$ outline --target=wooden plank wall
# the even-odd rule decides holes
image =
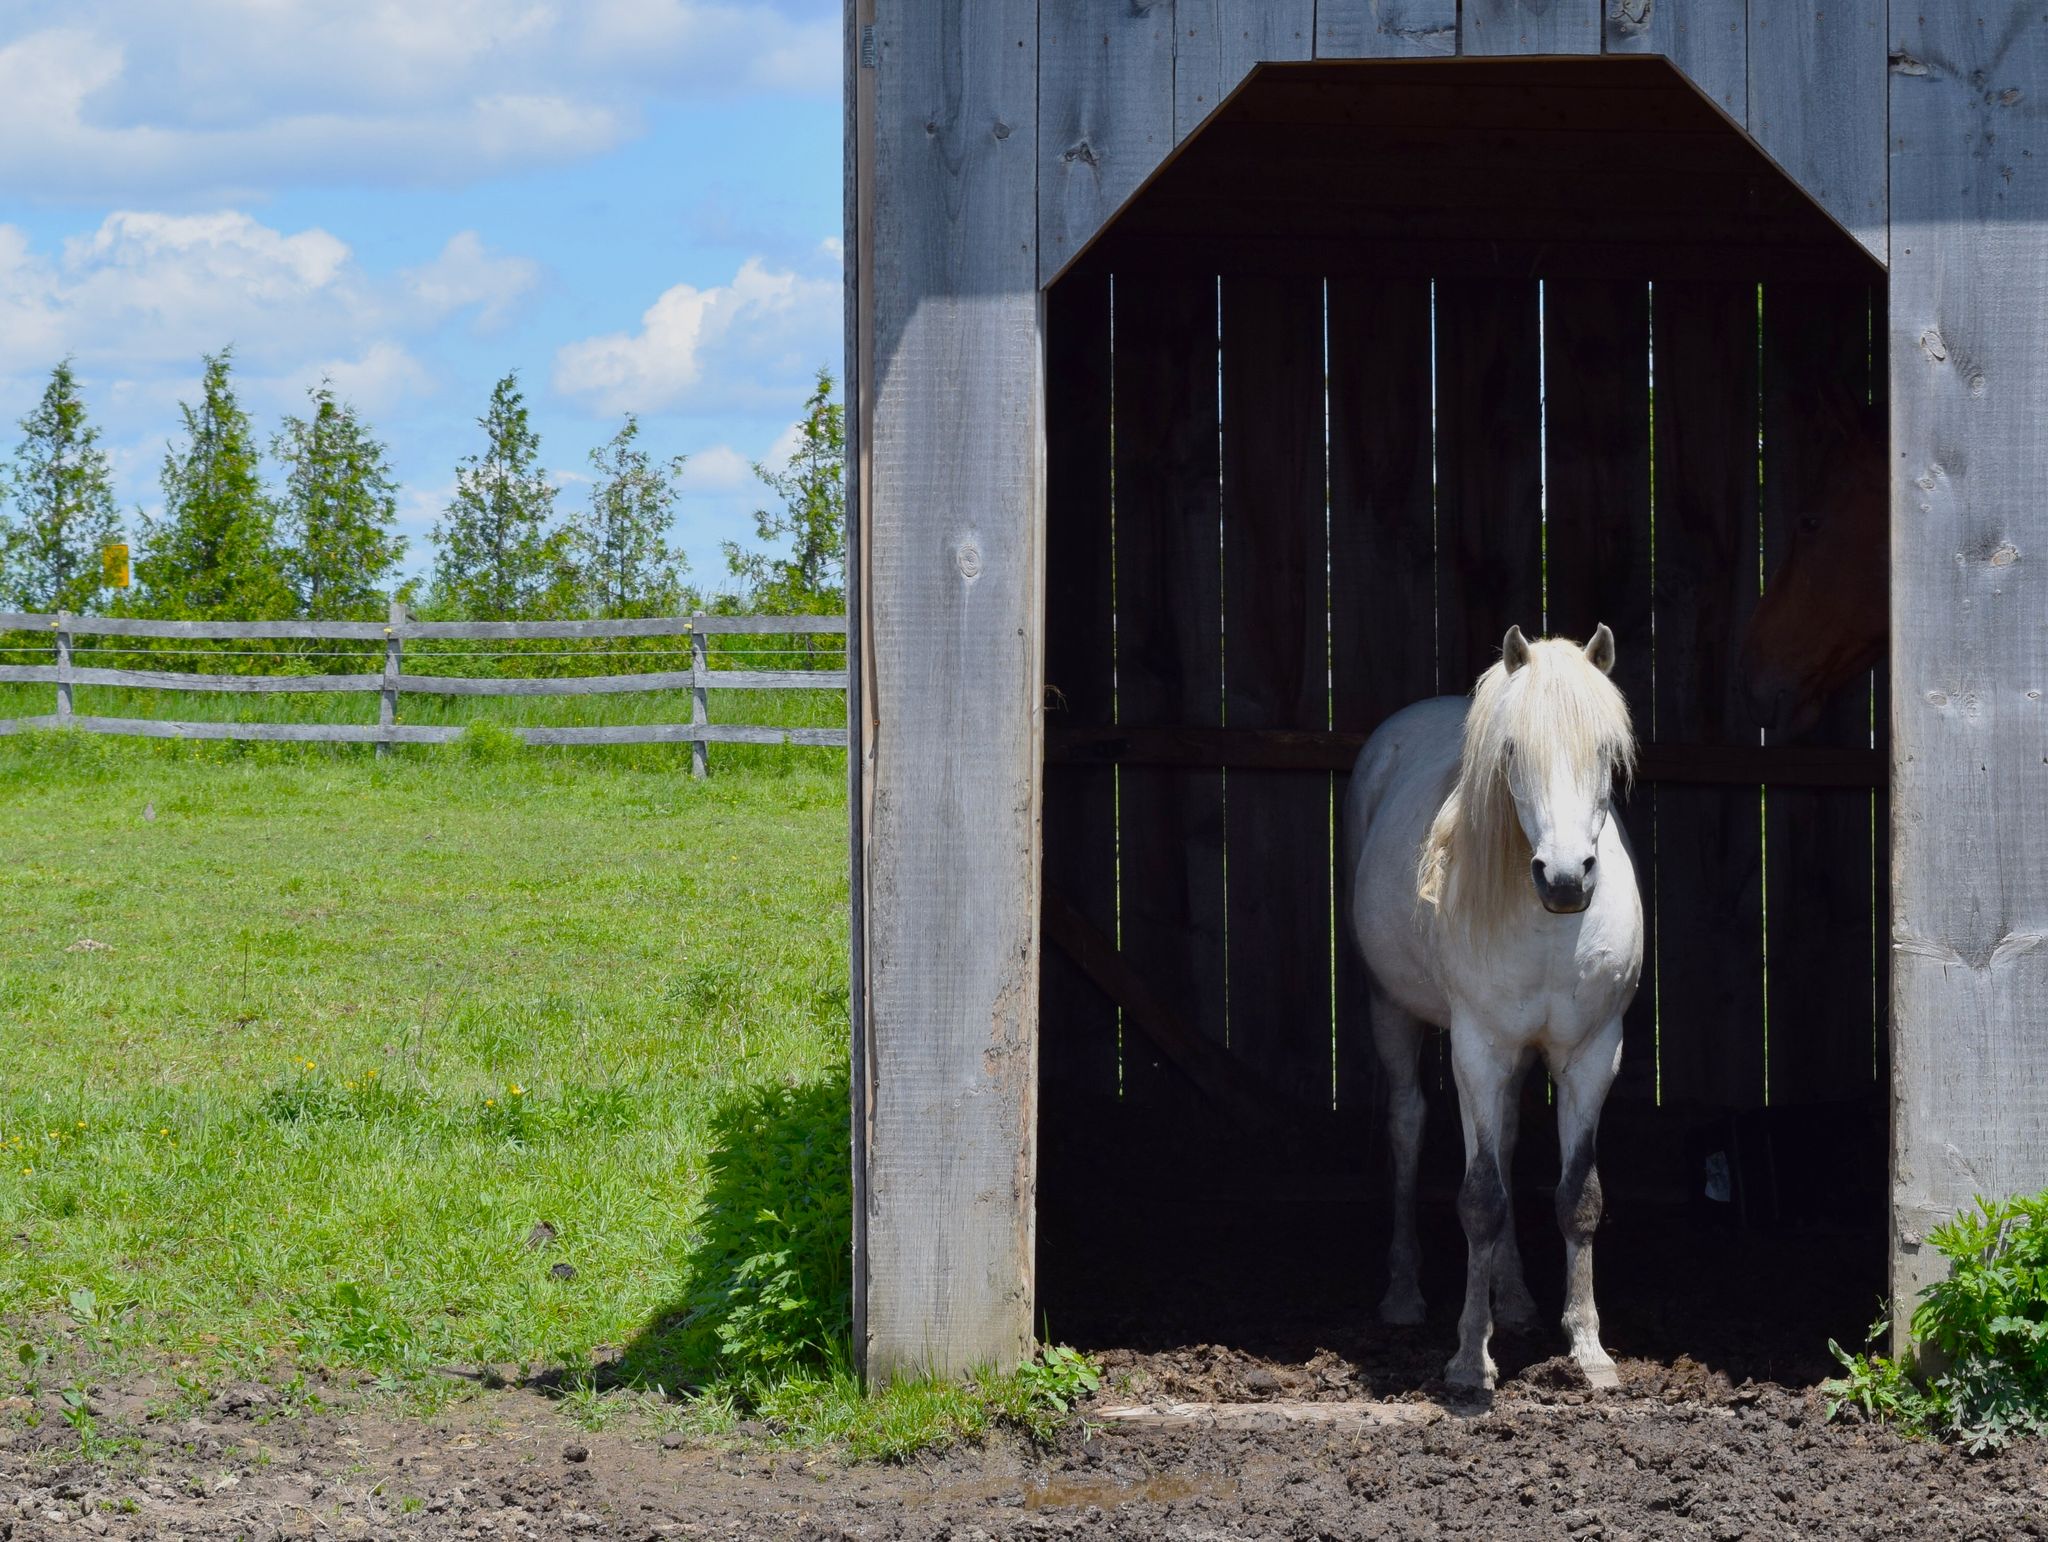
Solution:
[[[1114,353],[1118,719],[1214,727],[1222,724],[1222,578],[1218,394],[1217,284],[1210,276],[1129,285],[1116,293]],[[1150,876],[1122,891],[1120,925],[1123,952],[1182,1020],[1220,1044],[1225,1037],[1224,777],[1219,770],[1184,772],[1136,766],[1120,770],[1120,849],[1123,869]],[[1185,1085],[1146,1042],[1129,1040],[1123,1065],[1125,1093],[1142,1103],[1186,1103]]]
[[[1066,622],[1045,632],[1047,725],[1094,727],[1115,722],[1114,551],[1110,284],[1106,275],[1079,275],[1048,293],[1045,312],[1046,370],[1061,386],[1046,399],[1047,482],[1046,610]],[[1102,765],[1047,780],[1043,792],[1046,820],[1061,836],[1045,846],[1044,881],[1105,936],[1116,938],[1116,769]],[[1118,1011],[1063,952],[1050,948],[1043,956],[1040,1006],[1042,1086],[1066,1084],[1098,1093],[1121,1086]]]
[[[2034,6],[1999,0],[1986,6],[1895,11],[1889,98],[1892,249],[1888,331],[1891,380],[1894,797],[1893,1294],[1904,1301],[1946,1270],[1925,1235],[1974,1196],[2036,1192],[2048,1184],[2048,874],[2048,631],[2048,443],[2039,430],[2048,412],[2048,251],[2048,123],[2019,109],[2048,77],[2048,22]]]
[[[1735,662],[1766,560],[1853,452],[1834,407],[1871,392],[1868,282],[1826,288],[1601,280],[1566,262],[1571,278],[1522,284],[1226,275],[1113,282],[1116,724],[1367,732],[1392,710],[1438,690],[1461,694],[1494,658],[1507,625],[1583,637],[1605,620],[1621,641],[1616,675],[1646,744],[1756,746],[1759,735]],[[1722,1111],[1856,1096],[1870,1089],[1875,1042],[1873,824],[1884,812],[1866,791],[1668,783],[1640,785],[1622,805],[1650,915],[1652,950],[1629,1021],[1620,1099]],[[1119,917],[1126,958],[1187,1018],[1297,1107],[1370,1125],[1377,1077],[1331,841],[1343,775],[1130,764],[1121,767]],[[1063,763],[1048,772],[1047,873],[1105,869],[1099,767]],[[1057,580],[1098,595],[1110,561],[1101,496],[1072,475],[1054,438],[1050,550],[1096,565],[1097,578]],[[1127,1036],[1121,1072],[1127,1097],[1193,1109],[1178,1076]],[[1868,744],[1872,683],[1866,678],[1800,744]],[[1076,616],[1059,675],[1099,679],[1111,645],[1097,616]],[[1079,306],[1055,288],[1055,316],[1100,315],[1099,278],[1082,273]],[[1075,415],[1099,411],[1086,369],[1053,391]],[[1079,452],[1101,477],[1103,429]],[[1087,1090],[1112,1097],[1117,1084],[1099,1069]],[[1075,341],[1057,337],[1050,357],[1073,358]]]
[[[1084,0],[1041,0],[1040,32],[1045,84],[1040,144],[1041,280],[1049,281],[1258,64],[1308,60],[1527,55],[1654,54],[1666,57],[1881,262],[1886,258],[1887,220],[1884,127],[1887,54],[1883,0],[1854,0],[1818,8],[1801,0],[1459,0],[1135,0],[1104,6]]]

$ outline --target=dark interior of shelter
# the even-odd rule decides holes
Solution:
[[[1190,138],[1046,292],[1046,724],[1039,1227],[1040,1328],[1072,1343],[1346,1349],[1395,1364],[1417,1344],[1449,1355],[1465,1255],[1453,1204],[1462,1164],[1456,1094],[1439,1038],[1424,1060],[1431,1104],[1421,1180],[1428,1327],[1380,1330],[1388,1177],[1381,1093],[1333,838],[1349,765],[1377,722],[1416,698],[1467,691],[1509,626],[1582,638],[1607,622],[1642,748],[1635,785],[1616,806],[1633,843],[1650,940],[1598,1149],[1607,1203],[1596,1259],[1605,1339],[1618,1352],[1801,1380],[1827,1372],[1826,1339],[1859,1339],[1883,1289],[1887,1172],[1887,683],[1878,665],[1833,682],[1800,713],[1760,690],[1741,651],[1763,597],[1787,563],[1828,567],[1844,543],[1874,559],[1878,626],[1883,613],[1885,271],[1724,116],[1660,59],[1267,65]],[[1512,1188],[1531,1287],[1551,1323],[1562,1296],[1554,1120],[1542,1070],[1529,1077]],[[1851,656],[1839,605],[1779,606],[1777,679]],[[1562,1338],[1501,1350],[1503,1363],[1560,1352]]]

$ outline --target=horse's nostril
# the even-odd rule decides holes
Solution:
[[[1582,870],[1585,874],[1590,875],[1594,868],[1597,860],[1595,856],[1588,856],[1583,863]]]
[[[1546,864],[1540,859],[1532,859],[1531,869],[1534,880],[1540,887],[1547,884]]]

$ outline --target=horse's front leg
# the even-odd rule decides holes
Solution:
[[[1574,1358],[1593,1387],[1607,1389],[1620,1384],[1614,1362],[1601,1345],[1593,1282],[1593,1237],[1602,1213],[1602,1190],[1595,1160],[1597,1126],[1604,1101],[1618,1068],[1622,1045],[1622,1023],[1618,1015],[1580,1043],[1563,1063],[1552,1067],[1556,1084],[1562,1174],[1556,1196],[1557,1217],[1566,1247],[1565,1307],[1562,1322]]]
[[[1538,1311],[1525,1279],[1513,1213],[1513,1168],[1518,1136],[1521,1101],[1535,1052],[1525,1049],[1510,1080],[1503,1106],[1503,1123],[1500,1147],[1500,1168],[1510,1196],[1508,1214],[1497,1243],[1494,1264],[1494,1312],[1497,1326],[1516,1333],[1532,1332],[1538,1326]]]
[[[1511,1044],[1470,1019],[1454,1020],[1451,1031],[1451,1049],[1458,1090],[1467,1164],[1457,1206],[1469,1249],[1465,1300],[1459,1323],[1459,1347],[1446,1370],[1446,1380],[1455,1387],[1492,1390],[1497,1371],[1488,1349],[1492,1328],[1492,1290],[1499,1239],[1510,1220],[1501,1141],[1507,1124],[1506,1104],[1514,1086],[1521,1057],[1520,1045]]]

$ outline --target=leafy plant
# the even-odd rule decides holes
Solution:
[[[379,1292],[346,1279],[336,1285],[330,1297],[309,1311],[307,1325],[299,1340],[300,1351],[316,1354],[337,1362],[372,1365],[404,1361],[414,1339],[410,1325],[392,1311]]]
[[[1929,1243],[1951,1263],[1949,1276],[1927,1287],[1911,1321],[1914,1341],[1933,1350],[1931,1374],[1916,1383],[1903,1363],[1870,1353],[1851,1355],[1829,1344],[1847,1374],[1824,1385],[1830,1419],[1851,1408],[1909,1433],[1952,1439],[1974,1454],[1999,1449],[2022,1437],[2048,1433],[2048,1193],[1994,1203],[1979,1198],[1976,1212],[1963,1214],[1930,1232]],[[1889,1326],[1881,1322],[1872,1328],[1873,1341]]]
[[[682,1327],[684,1360],[758,1380],[787,1374],[799,1367],[829,1368],[843,1361],[851,1324],[850,1244],[851,1210],[850,1157],[844,1086],[830,1080],[805,1087],[770,1086],[745,1089],[721,1110],[717,1120],[720,1151]]]
[[[1090,1357],[1068,1346],[1045,1344],[1035,1361],[1020,1367],[1016,1375],[1034,1401],[1057,1413],[1063,1414],[1084,1397],[1098,1390],[1101,1384],[1100,1369]]]

